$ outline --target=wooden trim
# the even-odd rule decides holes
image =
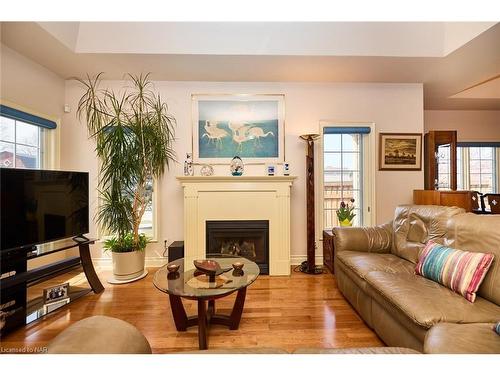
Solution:
[[[425,153],[424,158],[424,187],[428,190],[435,190],[435,181],[438,177],[436,153],[437,149],[440,145],[450,144],[450,186],[451,190],[457,190],[457,133],[454,129],[449,131],[430,131],[424,135],[424,147]]]

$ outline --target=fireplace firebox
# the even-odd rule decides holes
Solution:
[[[225,221],[206,221],[206,254],[220,254],[241,256],[253,261],[258,264],[262,274],[269,274],[269,220],[229,220]]]

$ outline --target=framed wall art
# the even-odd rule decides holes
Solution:
[[[284,133],[285,129],[284,118],[285,114],[284,105],[284,95],[264,94],[241,94],[205,95],[197,94],[192,96],[192,117],[193,127],[192,132],[193,156],[194,162],[208,164],[229,164],[233,156],[239,156],[245,164],[282,163],[285,157]]]
[[[414,170],[418,171],[422,169],[422,134],[418,133],[379,133],[379,170]]]

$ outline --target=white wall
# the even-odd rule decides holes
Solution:
[[[432,130],[457,130],[458,141],[500,141],[500,111],[490,110],[491,111],[481,110],[426,110],[424,113],[424,127],[426,132]]]
[[[291,174],[299,176],[292,188],[291,214],[292,218],[292,257],[306,254],[305,187],[305,142],[299,139],[300,134],[318,132],[320,120],[331,120],[341,122],[375,122],[377,132],[423,132],[423,92],[421,84],[335,84],[281,83],[220,83],[198,82],[155,82],[156,88],[167,102],[172,113],[177,120],[177,139],[175,147],[180,163],[173,166],[159,184],[159,242],[148,247],[148,259],[159,258],[163,251],[163,241],[181,240],[183,236],[183,204],[181,188],[175,177],[182,174],[183,162],[186,153],[191,151],[191,94],[222,93],[258,93],[285,94],[286,108],[286,159],[291,165]],[[69,80],[66,84],[66,102],[74,111],[64,115],[61,137],[61,168],[89,171],[95,187],[98,165],[94,152],[94,145],[88,140],[85,126],[77,121],[74,110],[82,91],[76,82]],[[381,223],[391,219],[396,205],[403,203],[411,203],[412,190],[423,186],[423,172],[406,172],[376,171],[376,221]],[[121,82],[109,81],[103,85],[116,89],[120,87]],[[92,205],[96,207],[97,196],[95,189],[91,189]],[[246,173],[261,174],[265,171],[263,166]],[[220,173],[229,173],[225,166]],[[94,255],[99,258],[100,252],[96,249]],[[92,232],[96,234],[96,227],[92,226]]]
[[[0,102],[7,105],[11,105],[28,112],[58,121],[62,118],[65,90],[65,83],[63,79],[40,65],[30,60],[2,44],[0,44],[0,63],[1,67],[0,92]],[[48,256],[35,260],[29,262],[29,267],[35,267],[64,258],[66,252],[62,252]],[[51,143],[54,147],[55,157],[57,157],[57,136],[51,135]],[[57,132],[55,129],[50,132]],[[54,165],[58,162],[54,160]]]
[[[0,44],[0,63],[1,67],[0,96],[1,100],[10,102],[34,112],[40,113],[53,118],[60,119],[62,115],[63,111],[65,84],[63,79],[42,66],[36,63],[2,44]]]

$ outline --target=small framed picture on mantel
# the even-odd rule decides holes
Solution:
[[[422,167],[422,133],[379,133],[379,170],[421,171]]]

